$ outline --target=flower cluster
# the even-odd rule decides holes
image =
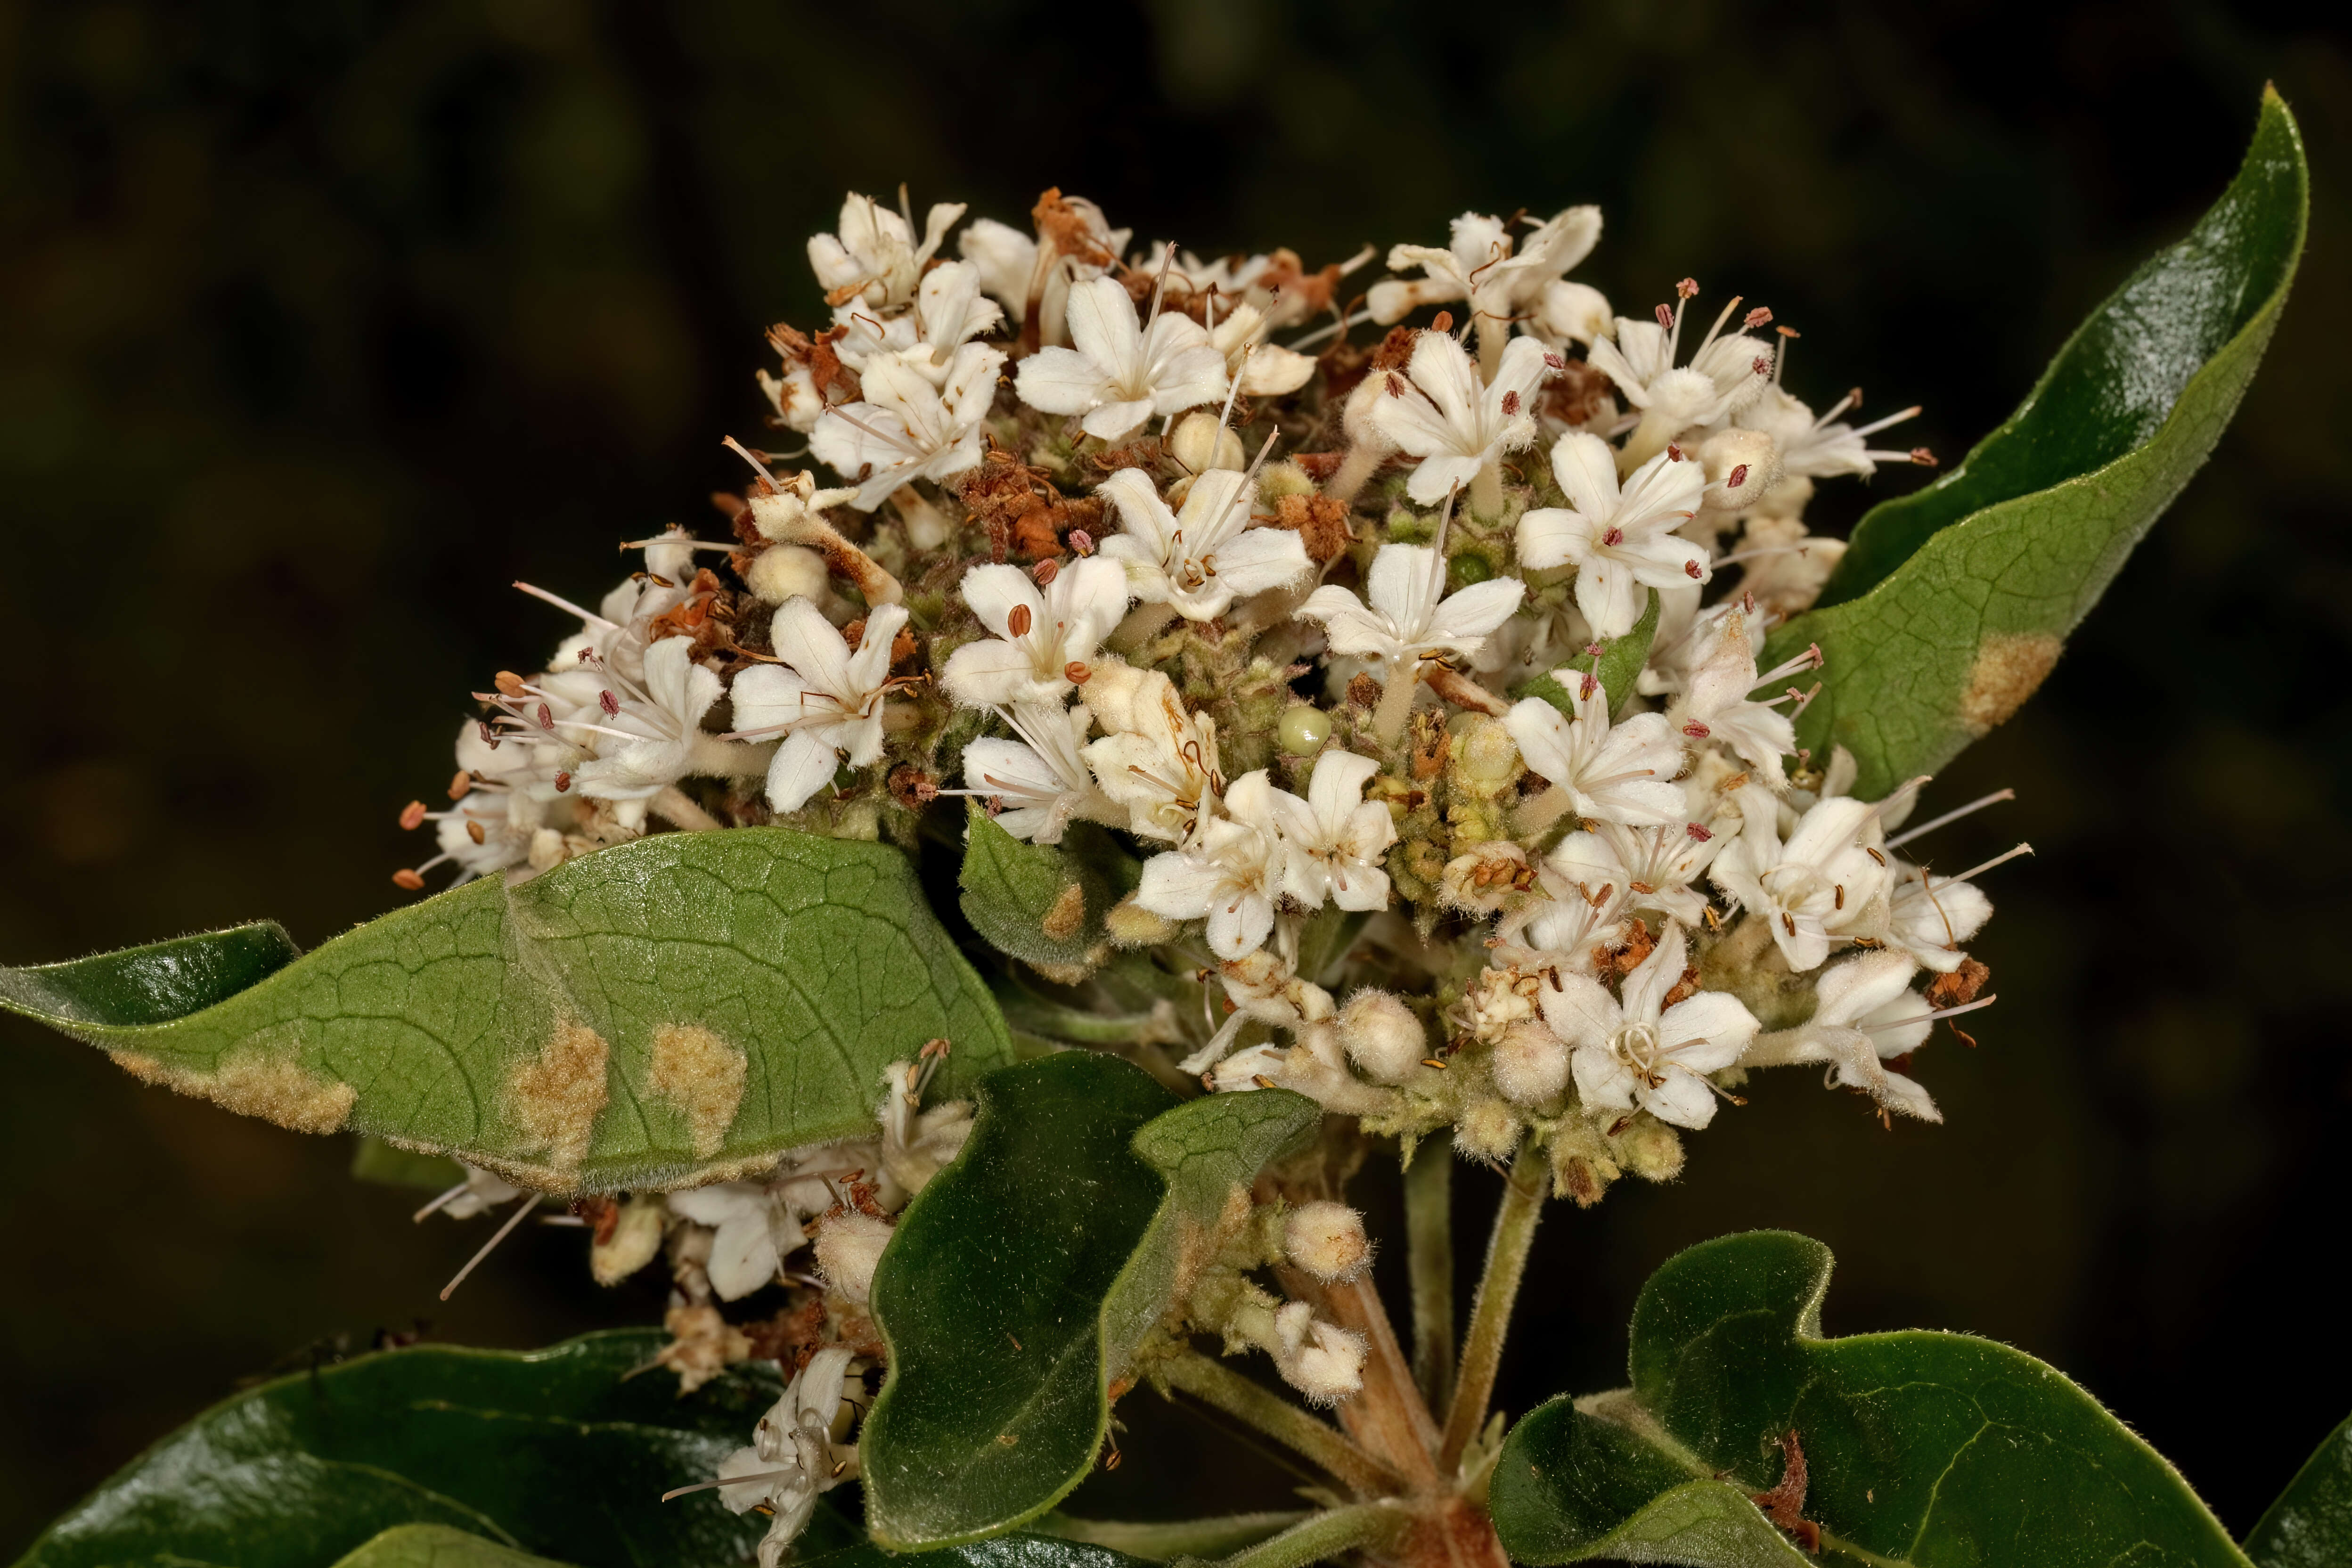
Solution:
[[[1816,482],[1933,458],[1868,444],[1916,408],[1854,424],[1853,393],[1817,414],[1788,384],[1792,330],[1734,297],[1708,317],[1686,278],[1650,313],[1623,317],[1574,270],[1601,238],[1596,208],[1520,221],[1464,214],[1444,246],[1396,245],[1384,279],[1355,286],[1370,253],[1313,269],[1291,250],[1207,260],[1113,227],[1094,203],[1047,191],[1024,228],[853,195],[809,251],[830,319],[770,331],[778,365],[760,378],[774,437],[831,472],[730,440],[747,466],[715,541],[672,528],[593,612],[529,588],[580,622],[541,674],[501,673],[460,735],[449,810],[408,815],[437,823],[438,863],[518,879],[646,831],[773,824],[921,847],[966,824],[1053,854],[1090,857],[1126,896],[1091,916],[1103,939],[1083,965],[1007,966],[1010,984],[1109,1014],[1159,998],[1130,1055],[1220,1092],[1287,1087],[1411,1145],[1443,1131],[1470,1158],[1548,1148],[1557,1190],[1589,1204],[1623,1171],[1664,1179],[1751,1068],[1811,1063],[1887,1113],[1938,1118],[1910,1063],[1935,1024],[1990,1002],[1967,947],[1991,912],[1974,869],[1946,876],[1904,853],[1950,816],[1906,830],[1924,779],[1869,802],[1853,795],[1853,760],[1798,746],[1817,648],[1759,663],[1772,630],[1811,605],[1844,547],[1802,521]],[[772,1280],[816,1214],[836,1215],[843,1258],[877,1253],[890,1203],[848,1204],[814,1173],[896,1170],[924,1135],[885,1128],[884,1147],[666,1199],[665,1226],[720,1299]],[[1318,1398],[1347,1394],[1362,1345],[1254,1284],[1203,1312]],[[811,1362],[754,1458],[774,1470],[791,1444],[824,1449],[839,1370]],[[863,1287],[818,1237],[820,1274],[852,1309]],[[1261,1236],[1254,1258],[1297,1262],[1297,1247]],[[781,1480],[780,1521],[803,1500]]]

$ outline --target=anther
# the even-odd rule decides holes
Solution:
[[[1439,333],[1450,332],[1454,323],[1451,312],[1440,310],[1432,321],[1430,330]]]
[[[567,793],[572,777],[569,772],[557,772],[554,780],[554,786],[558,793]]]
[[[551,707],[543,701],[537,708],[536,721],[542,730],[551,731],[554,728]]]
[[[1624,535],[1622,528],[1612,526],[1604,531],[1602,538],[1602,543],[1607,546],[1615,546],[1623,543]]]
[[[1685,277],[1675,285],[1677,296],[1685,300],[1693,298],[1699,292],[1699,287],[1694,279]]]
[[[494,678],[494,685],[500,693],[510,698],[519,698],[524,694],[526,688],[521,679],[511,671],[499,670]]]
[[[422,800],[413,800],[402,809],[398,818],[400,827],[404,830],[414,830],[425,820],[426,811]]]
[[[1704,574],[1702,569],[1696,562],[1685,561],[1684,567],[1686,575],[1696,581],[1704,581]]]
[[[1693,739],[1706,739],[1712,732],[1705,723],[1696,721],[1692,721],[1685,723],[1682,731],[1685,735]]]
[[[448,798],[454,802],[464,798],[470,793],[473,786],[473,779],[469,771],[460,770],[454,774],[447,789]]]
[[[1655,313],[1659,325],[1663,328],[1672,329],[1673,321],[1673,313],[1670,308],[1663,303],[1655,307]]]
[[[1007,619],[1008,633],[1014,637],[1026,636],[1030,630],[1033,623],[1032,611],[1024,605],[1016,605],[1011,611]]]
[[[601,708],[607,716],[618,716],[620,710],[619,701],[609,689],[600,690],[599,699]]]
[[[1727,481],[1727,488],[1736,489],[1744,484],[1748,471],[1748,465],[1742,464],[1735,467],[1731,471]]]
[[[1712,831],[1698,823],[1688,823],[1685,829],[1687,836],[1696,842],[1704,843],[1710,841],[1714,835]]]
[[[1090,678],[1092,671],[1087,664],[1079,661],[1070,661],[1065,665],[1063,674],[1074,685],[1083,686]]]
[[[1090,556],[1096,549],[1096,542],[1088,531],[1082,529],[1073,529],[1067,536],[1067,542],[1074,552],[1082,558]]]
[[[1058,577],[1059,566],[1057,558],[1048,557],[1036,563],[1032,572],[1033,578],[1039,586],[1049,586]]]
[[[1502,411],[1506,416],[1517,416],[1520,410],[1521,401],[1519,393],[1515,390],[1509,390],[1505,393],[1501,405]]]
[[[1748,311],[1743,319],[1743,331],[1753,331],[1769,323],[1772,320],[1772,312],[1769,308],[1759,307]]]
[[[398,888],[411,891],[421,890],[425,885],[423,877],[414,869],[401,868],[394,873],[392,879]]]
[[[1930,449],[1923,447],[1913,448],[1909,455],[1909,461],[1916,466],[1934,468],[1938,466],[1938,461]]]
[[[467,823],[467,832],[471,841],[478,847],[486,843],[486,832],[481,823],[476,819],[469,818]]]

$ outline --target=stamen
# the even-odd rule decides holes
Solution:
[[[2013,800],[2016,796],[2013,788],[2004,788],[1986,795],[1922,824],[1908,828],[1900,834],[1885,841],[1887,848],[1895,848],[1933,830],[1970,815],[1991,805]]]
[[[679,1497],[698,1492],[729,1486],[759,1484],[802,1475],[803,1471],[797,1467],[712,1480],[676,1489],[663,1494],[660,1501],[667,1502]]]
[[[2021,843],[2010,850],[1957,876],[1944,878],[1946,881],[1968,881],[1979,875],[2020,856],[2034,854],[2032,847],[2029,843]]]
[[[438,1194],[413,1215],[413,1223],[421,1223],[468,1189],[470,1180],[460,1182]]]
[[[533,1193],[526,1195],[498,1231],[467,1263],[439,1293],[439,1299],[446,1301],[457,1287],[520,1223],[523,1218],[541,1201],[544,1194]]]

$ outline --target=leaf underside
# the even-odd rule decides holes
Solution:
[[[979,1086],[975,1128],[961,1155],[908,1206],[876,1274],[872,1306],[890,1350],[890,1375],[860,1436],[869,1531],[891,1550],[922,1549],[980,1539],[1036,1518],[1073,1489],[1093,1466],[1108,1426],[1108,1386],[1125,1373],[1135,1348],[1160,1318],[1233,1190],[1318,1119],[1315,1102],[1281,1089],[1181,1101],[1140,1069],[1110,1056],[1069,1051],[992,1074]]]
[[[1491,1498],[1497,1531],[1515,1560],[1544,1565],[1607,1557],[1711,1565],[1790,1563],[1804,1560],[1746,1499],[1782,1479],[1781,1436],[1798,1434],[1810,1474],[1802,1514],[1822,1529],[1825,1559],[1942,1568],[1996,1563],[2010,1567],[2245,1568],[2246,1560],[2170,1465],[2059,1373],[2015,1349],[1969,1336],[1921,1331],[1822,1339],[1818,1317],[1832,1266],[1827,1247],[1792,1233],[1758,1232],[1707,1242],[1675,1257],[1644,1285],[1633,1316],[1630,1391],[1542,1405],[1513,1429],[1495,1472]]]
[[[975,802],[969,805],[966,853],[960,871],[961,908],[975,928],[992,946],[1060,981],[1074,982],[1099,964],[1109,952],[1103,919],[1140,874],[1132,858],[1098,824],[1073,823],[1059,847],[1014,839]]]
[[[2254,139],[2238,176],[2187,237],[2147,261],[2077,330],[2018,412],[1931,487],[1878,506],[1863,519],[1815,609],[1776,630],[1763,660],[1774,665],[1817,642],[1825,656],[1821,696],[1801,716],[1798,739],[1819,757],[1843,744],[1860,764],[1856,793],[1870,797],[1943,763],[2015,710],[2050,672],[2066,637],[2097,601],[2135,545],[2204,461],[2231,417],[2275,327],[2299,258],[2306,219],[2308,175],[2295,121],[2274,91],[2266,90]]]
[[[2352,1562],[2352,1418],[2348,1418],[2329,1435],[2247,1536],[2244,1545],[2247,1555],[2261,1568],[2339,1568]]]
[[[521,1552],[591,1568],[692,1568],[745,1559],[764,1530],[761,1520],[733,1516],[709,1492],[662,1504],[664,1490],[709,1477],[725,1454],[740,1446],[780,1390],[774,1376],[739,1370],[683,1399],[667,1373],[624,1379],[648,1362],[665,1336],[637,1330],[588,1335],[535,1353],[422,1346],[375,1354],[272,1382],[226,1400],[142,1455],[57,1522],[26,1551],[16,1568],[168,1568],[195,1563],[231,1568],[316,1568],[371,1546],[367,1568],[524,1568]],[[432,1534],[383,1535],[404,1524],[443,1527]],[[453,1536],[481,1538],[482,1551],[467,1551]]]
[[[510,889],[494,878],[473,882],[370,922],[298,959],[276,927],[245,927],[38,969],[0,970],[0,1004],[106,1049],[137,1076],[307,1131],[353,1130],[495,1169],[526,1185],[554,1192],[676,1186],[761,1167],[782,1152],[870,1131],[884,1068],[940,1037],[951,1042],[947,1093],[1011,1058],[1011,1042],[988,991],[929,911],[909,863],[897,849],[772,828],[656,835],[581,858]]]

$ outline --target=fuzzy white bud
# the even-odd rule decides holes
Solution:
[[[853,1304],[863,1306],[869,1300],[874,1275],[880,1258],[893,1233],[888,1221],[852,1210],[830,1214],[818,1221],[814,1233],[814,1251],[818,1268],[830,1286]]]
[[[1276,1313],[1276,1363],[1283,1377],[1316,1405],[1330,1405],[1360,1391],[1367,1348],[1360,1335],[1315,1320],[1306,1303],[1291,1301]]]
[[[1199,474],[1216,468],[1241,471],[1247,467],[1247,456],[1240,438],[1214,415],[1197,411],[1180,421],[1173,431],[1169,447],[1170,453],[1189,473]]]
[[[1596,339],[1613,335],[1612,311],[1605,296],[1589,285],[1564,279],[1556,279],[1547,284],[1536,313],[1536,326],[1541,334],[1556,342],[1570,340],[1589,347]]]
[[[1406,1004],[1391,993],[1370,988],[1357,992],[1340,1011],[1338,1023],[1341,1046],[1358,1068],[1371,1079],[1383,1083],[1400,1083],[1412,1074],[1426,1055],[1426,1036],[1421,1022]]]
[[[1702,501],[1705,510],[1727,516],[1742,512],[1759,502],[1781,479],[1781,461],[1772,437],[1764,432],[1735,427],[1718,432],[1703,442],[1698,454],[1708,484]]]
[[[1531,1020],[1509,1025],[1494,1048],[1489,1069],[1498,1089],[1512,1102],[1529,1109],[1540,1107],[1557,1099],[1566,1087],[1570,1070],[1568,1048],[1547,1026]]]
[[[780,605],[797,596],[817,600],[827,585],[828,575],[825,562],[818,552],[800,545],[774,544],[751,561],[745,578],[753,594],[763,602]]]
[[[614,1286],[650,1263],[660,1249],[665,1226],[666,1206],[659,1199],[637,1198],[621,1205],[609,1238],[591,1245],[591,1274],[597,1284]]]
[[[1344,1283],[1356,1278],[1370,1262],[1370,1249],[1360,1214],[1341,1204],[1318,1200],[1291,1210],[1285,1217],[1282,1246],[1289,1262],[1326,1282]]]
[[[1458,1153],[1492,1164],[1499,1164],[1512,1157],[1517,1149],[1523,1126],[1520,1117],[1508,1104],[1499,1099],[1486,1098],[1475,1100],[1464,1109],[1455,1126],[1454,1146]]]

